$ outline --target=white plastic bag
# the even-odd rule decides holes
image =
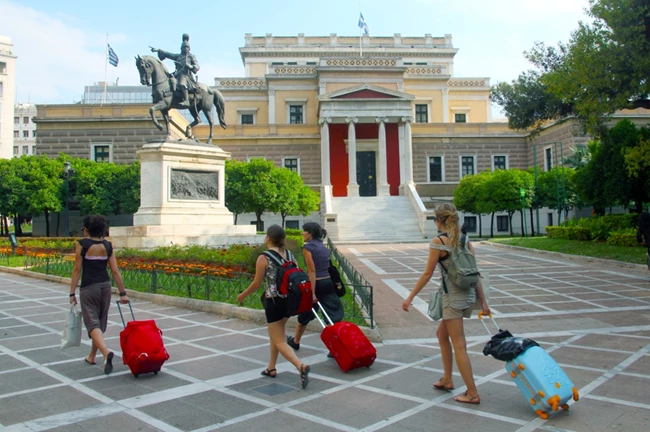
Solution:
[[[81,330],[82,322],[82,317],[79,309],[76,304],[72,304],[70,310],[66,315],[64,326],[63,335],[61,342],[61,349],[80,346],[81,342],[82,328]]]

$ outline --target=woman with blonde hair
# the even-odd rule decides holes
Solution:
[[[441,204],[435,208],[436,225],[442,233],[431,242],[426,268],[402,306],[403,310],[407,311],[413,299],[421,291],[431,278],[438,263],[442,268],[442,282],[446,288],[442,295],[442,303],[443,309],[442,320],[437,330],[437,336],[440,347],[444,371],[443,377],[433,385],[436,389],[449,391],[454,389],[452,378],[453,361],[452,348],[455,353],[457,367],[468,390],[464,394],[455,397],[455,401],[463,403],[480,404],[480,399],[473,376],[470,359],[467,353],[463,319],[471,316],[472,308],[478,298],[484,314],[489,316],[490,310],[485,299],[480,281],[475,289],[463,290],[455,285],[447,276],[447,267],[444,263],[450,256],[452,248],[467,247],[474,255],[474,248],[461,231],[459,224],[459,217],[455,207],[451,204]]]

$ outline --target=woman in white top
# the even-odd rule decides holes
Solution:
[[[476,404],[480,404],[480,398],[474,380],[470,361],[466,348],[466,341],[463,323],[463,318],[470,318],[472,308],[478,298],[484,314],[489,316],[490,310],[485,299],[480,281],[475,290],[461,290],[446,278],[446,271],[441,271],[446,290],[442,295],[443,317],[437,331],[437,336],[440,347],[444,371],[443,377],[432,385],[437,389],[448,391],[454,389],[452,379],[453,357],[454,351],[458,369],[468,391],[454,399],[458,402]],[[429,255],[425,270],[402,306],[406,312],[413,299],[431,279],[437,265],[445,266],[444,262],[449,258],[452,248],[461,246],[461,234],[458,215],[455,207],[451,204],[443,204],[436,207],[435,212],[437,227],[443,234],[435,238],[430,245]],[[466,241],[468,249],[474,254],[474,250],[470,242]]]

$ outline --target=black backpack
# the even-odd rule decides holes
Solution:
[[[278,267],[276,279],[276,285],[279,293],[286,296],[287,300],[287,307],[286,316],[292,316],[311,310],[312,306],[312,290],[311,283],[307,274],[297,265],[289,251],[287,251],[287,256],[290,260],[285,260],[281,255],[274,251],[268,250],[263,253],[267,258],[271,259],[276,263]]]

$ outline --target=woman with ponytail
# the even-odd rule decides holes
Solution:
[[[446,267],[443,263],[449,258],[452,248],[467,247],[474,255],[474,248],[461,231],[458,214],[455,207],[451,204],[441,204],[436,207],[435,212],[437,228],[443,233],[431,241],[426,268],[402,306],[403,310],[407,311],[412,301],[430,280],[438,264],[445,267],[441,272],[446,291],[442,295],[443,314],[437,333],[443,363],[444,373],[443,377],[432,386],[437,389],[447,391],[454,390],[452,379],[453,357],[454,351],[458,369],[468,391],[454,399],[458,402],[476,404],[480,404],[480,398],[474,380],[470,361],[466,348],[466,340],[464,331],[463,318],[469,318],[474,304],[478,298],[485,315],[490,315],[490,310],[484,297],[480,280],[475,290],[463,290],[453,284],[446,276]]]

